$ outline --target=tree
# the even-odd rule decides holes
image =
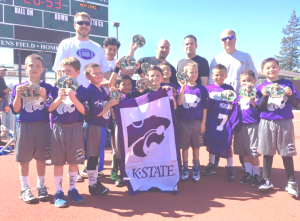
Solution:
[[[280,67],[282,70],[300,72],[300,18],[297,18],[295,10],[294,10],[288,22],[288,25],[281,32],[285,35],[282,39],[281,44],[281,49],[279,53],[280,55],[276,57],[280,63]]]

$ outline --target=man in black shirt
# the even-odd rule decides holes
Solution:
[[[208,61],[204,58],[198,55],[196,55],[197,41],[196,37],[192,35],[189,35],[184,38],[184,43],[183,47],[185,51],[187,57],[183,59],[178,62],[177,71],[183,72],[184,67],[187,63],[194,62],[198,64],[198,77],[196,81],[197,83],[202,85],[205,86],[208,84],[209,70],[209,66]]]
[[[172,75],[170,79],[170,82],[176,84],[178,84],[176,76],[176,69],[168,62],[166,60],[170,50],[170,43],[166,40],[163,39],[159,41],[156,48],[156,55],[157,56],[140,58],[138,61],[141,64],[145,62],[146,62],[151,65],[156,65],[161,63],[162,62],[166,62],[170,64]],[[140,67],[137,71],[140,76],[140,77],[144,77],[144,75]],[[131,49],[130,55],[133,56],[134,52],[136,49],[136,47]]]

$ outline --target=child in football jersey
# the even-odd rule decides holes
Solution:
[[[64,164],[67,162],[69,165],[69,179],[70,183],[68,193],[68,197],[72,199],[73,202],[78,203],[83,202],[83,197],[78,192],[76,188],[76,181],[78,168],[78,164],[84,160],[85,156],[83,130],[83,116],[87,113],[87,108],[84,104],[88,101],[88,90],[81,85],[80,85],[75,92],[72,88],[60,88],[54,87],[51,92],[49,101],[47,102],[48,106],[48,110],[51,114],[51,119],[53,123],[53,127],[51,137],[51,160],[54,167],[54,177],[56,192],[54,196],[54,203],[56,207],[66,207],[67,203],[64,197],[64,193],[62,189],[63,171]],[[80,61],[73,57],[67,57],[61,61],[61,68],[62,74],[75,78],[75,80],[80,73]]]
[[[237,100],[239,100],[239,113],[241,118],[240,122],[241,126],[238,130],[235,130],[234,135],[234,154],[241,155],[243,156],[244,165],[245,169],[245,174],[240,181],[241,184],[249,184],[252,180],[252,186],[261,186],[260,168],[259,155],[257,151],[258,141],[258,127],[260,119],[259,113],[256,106],[255,101],[255,97],[250,97],[250,95],[243,97],[239,95]],[[240,82],[241,86],[253,87],[257,80],[254,72],[250,70],[246,70],[240,74]]]
[[[170,86],[174,88],[175,88],[176,92],[176,96],[174,95],[175,99],[176,98],[180,91],[180,86],[176,84],[171,83],[170,80],[172,74],[170,64],[166,62],[163,62],[157,65],[157,66],[161,68],[163,71],[163,79],[161,85],[163,86],[165,85]]]
[[[105,142],[101,139],[105,140],[107,127],[109,123],[110,113],[110,108],[115,105],[119,102],[116,98],[110,99],[104,88],[100,86],[100,85],[104,78],[102,71],[99,64],[95,63],[89,63],[84,69],[85,76],[89,80],[90,84],[87,89],[89,93],[88,105],[89,107],[89,113],[86,117],[86,122],[87,126],[86,131],[86,139],[87,141],[86,150],[88,158],[87,166],[87,170],[89,185],[89,191],[91,195],[101,196],[106,195],[109,191],[109,189],[103,186],[99,180],[97,180],[98,174],[97,167],[99,155],[102,161],[104,160],[104,148]],[[103,152],[100,156],[100,150],[103,150]],[[113,73],[113,75],[117,75],[117,73]]]
[[[203,140],[202,133],[205,132],[205,126],[207,111],[207,103],[208,95],[205,87],[201,85],[196,83],[198,76],[198,67],[196,63],[192,62],[185,65],[184,70],[187,74],[189,78],[188,84],[184,79],[184,82],[178,82],[181,86],[180,92],[177,99],[178,106],[177,113],[178,130],[179,136],[180,146],[182,150],[183,168],[181,179],[184,181],[188,180],[189,175],[188,162],[188,150],[191,145],[193,152],[193,181],[200,181],[199,160],[199,155],[200,147],[203,146]]]
[[[288,183],[285,189],[289,194],[295,198],[298,198],[298,187],[294,172],[293,156],[297,154],[295,146],[294,128],[292,120],[294,117],[292,111],[293,106],[297,108],[300,102],[300,97],[292,82],[286,79],[279,79],[278,75],[280,70],[279,63],[275,58],[267,58],[261,63],[262,73],[266,76],[267,81],[257,87],[257,96],[259,97],[258,110],[261,111],[260,115],[261,119],[259,125],[258,133],[261,134],[258,143],[258,152],[264,155],[263,162],[263,173],[264,183],[258,189],[261,191],[265,191],[273,188],[273,185],[270,180],[273,157],[276,153],[276,150],[282,157],[287,176]]]
[[[52,86],[39,79],[44,70],[43,58],[35,53],[26,57],[25,62],[25,69],[28,74],[28,81],[26,81],[16,85],[13,90],[10,103],[10,108],[14,114],[19,114],[18,120],[18,127],[16,132],[15,153],[15,159],[19,164],[19,168],[21,184],[21,189],[20,198],[26,203],[34,202],[35,198],[30,189],[29,180],[29,162],[34,158],[36,161],[37,175],[38,173],[37,184],[38,196],[39,200],[44,201],[48,199],[47,189],[44,184],[46,166],[45,161],[50,158],[50,135],[49,114],[45,105],[47,99],[47,95],[51,92]],[[35,88],[32,84],[39,85],[41,88]]]
[[[207,148],[209,152],[209,163],[203,172],[203,175],[208,176],[212,174],[216,173],[215,166],[215,155],[222,157],[227,159],[227,181],[232,182],[235,180],[233,165],[233,154],[231,146],[233,133],[233,129],[238,122],[238,104],[234,101],[226,101],[221,98],[221,93],[226,90],[231,93],[235,93],[233,87],[224,83],[224,81],[227,77],[227,70],[225,66],[220,63],[213,68],[212,73],[212,79],[214,80],[214,84],[206,86],[209,96],[209,102],[207,110],[207,116],[206,129],[204,137],[204,143]]]

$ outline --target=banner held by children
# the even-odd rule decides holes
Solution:
[[[134,195],[138,192],[143,191],[148,191],[153,188],[166,192],[172,192],[177,193],[177,184],[180,179],[180,151],[176,136],[175,123],[175,115],[173,103],[168,94],[172,91],[160,90],[155,92],[151,92],[147,94],[134,99],[123,100],[114,108],[116,116],[118,128],[118,137],[122,156],[121,163],[121,172],[127,185],[130,195]]]

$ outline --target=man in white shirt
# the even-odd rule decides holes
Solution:
[[[251,56],[247,53],[236,50],[235,43],[236,45],[236,33],[230,29],[226,29],[221,33],[220,37],[222,45],[225,51],[218,55],[211,61],[210,68],[209,84],[213,83],[212,77],[211,79],[212,69],[218,64],[223,64],[227,69],[227,73],[228,75],[224,83],[231,85],[237,93],[240,87],[240,73],[246,70],[251,70],[255,73],[257,73],[253,62]]]
[[[89,15],[84,12],[79,12],[74,17],[74,28],[76,32],[76,36],[75,37],[63,40],[60,44],[57,51],[56,58],[54,63],[53,70],[56,71],[60,70],[60,64],[63,59],[67,57],[74,57],[78,59],[81,63],[81,67],[80,74],[77,79],[79,84],[87,87],[89,83],[84,74],[84,68],[87,64],[92,63],[99,63],[100,67],[103,72],[105,78],[108,80],[111,74],[107,60],[104,51],[101,46],[97,43],[89,39],[89,36],[91,28],[91,19]]]

